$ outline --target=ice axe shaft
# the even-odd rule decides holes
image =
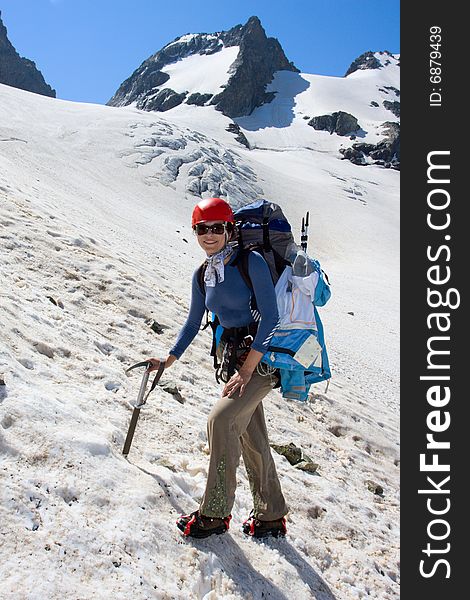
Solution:
[[[149,392],[145,395],[146,390],[150,373],[149,373],[148,369],[151,363],[146,361],[136,364],[127,369],[127,372],[135,368],[145,366],[146,368],[145,372],[144,372],[140,388],[136,403],[134,407],[132,416],[122,453],[126,458],[129,453],[131,445],[140,413],[140,409],[144,406],[150,393],[156,386],[164,369],[164,363],[161,363],[157,371],[157,373],[153,381]]]
[[[122,454],[126,457],[128,456],[133,438],[137,423],[140,413],[140,407],[135,407],[132,416],[127,435],[123,449]]]

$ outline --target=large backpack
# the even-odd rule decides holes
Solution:
[[[237,210],[234,214],[237,229],[238,243],[241,259],[246,263],[243,270],[247,272],[247,251],[255,250],[263,256],[269,266],[274,285],[276,284],[285,267],[290,263],[289,257],[295,251],[296,246],[291,226],[279,206],[266,200],[259,200]]]
[[[318,261],[307,256],[295,242],[291,226],[279,206],[266,200],[259,200],[243,207],[234,213],[235,218],[238,246],[238,255],[230,265],[237,268],[249,289],[253,290],[248,267],[249,253],[255,250],[263,256],[269,266],[272,279],[278,295],[278,307],[288,301],[289,287],[292,283],[290,273],[294,264],[301,262],[304,266],[305,276],[315,276],[315,283],[311,300],[314,326],[293,324],[276,330],[269,349],[260,361],[267,367],[280,372],[280,385],[283,396],[300,400],[306,400],[311,383],[327,380],[331,377],[322,324],[316,307],[325,305],[331,294],[328,280]],[[206,320],[205,328],[210,324],[213,331],[212,353],[217,381],[222,368],[217,355],[219,344],[229,339],[235,349],[231,357],[228,371],[221,377],[223,381],[233,375],[237,359],[237,343],[246,336],[246,332],[224,331],[214,314],[212,321]],[[199,268],[198,279],[200,288],[204,292],[205,263]],[[253,292],[251,305],[252,311],[257,312],[256,299]],[[308,356],[312,356],[316,347],[319,353],[308,365]],[[278,281],[282,286],[282,302],[280,302]],[[290,284],[284,285],[288,274]],[[299,377],[303,383],[299,385]]]

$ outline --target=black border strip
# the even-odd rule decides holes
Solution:
[[[469,454],[466,440],[470,439],[465,420],[468,392],[464,387],[465,362],[467,362],[465,305],[467,280],[466,258],[470,256],[466,209],[468,194],[462,175],[470,166],[464,165],[465,154],[457,149],[458,140],[467,136],[465,87],[467,87],[466,44],[470,34],[456,3],[429,1],[422,3],[401,3],[401,262],[401,460],[402,470],[401,541],[402,599],[424,598],[428,600],[465,597],[465,550],[459,551],[470,528],[463,507],[469,504],[464,488]]]

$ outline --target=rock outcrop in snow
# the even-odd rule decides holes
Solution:
[[[258,17],[252,16],[245,25],[238,25],[229,30],[212,34],[189,34],[179,37],[149,58],[126,80],[122,84],[107,104],[114,106],[123,106],[133,103],[140,109],[163,112],[183,103],[205,105],[213,105],[225,115],[233,118],[251,114],[254,109],[273,99],[274,94],[266,92],[266,86],[271,82],[276,71],[285,70],[298,72],[297,68],[287,59],[281,46],[277,39],[267,37]],[[204,82],[200,83],[201,89],[186,90],[174,90],[176,78],[169,66],[190,57],[211,57],[230,48],[239,50],[231,56],[227,66],[226,79],[215,90],[204,89]]]
[[[391,101],[385,100],[383,103],[384,107],[391,112],[397,117],[400,117],[400,102],[398,101]]]
[[[368,140],[358,143],[354,143],[351,147],[338,149],[340,153],[354,164],[366,166],[372,164],[400,169],[400,122],[386,120],[379,125],[378,132],[384,138],[377,143],[372,143]],[[386,72],[390,68],[398,73],[396,67],[400,67],[399,55],[395,55],[387,51],[377,52],[367,51],[355,59],[347,71],[345,77],[355,75],[352,79],[361,75],[359,71],[374,70]],[[382,107],[399,119],[400,115],[400,90],[394,85],[383,85],[377,87],[377,91],[383,98],[380,103],[371,99],[369,106],[376,109]]]
[[[339,111],[329,115],[325,115],[314,117],[307,124],[318,130],[322,130],[327,131],[331,134],[336,133],[337,135],[344,136],[357,132],[360,128],[357,118],[347,112]]]
[[[375,52],[367,51],[354,60],[345,74],[346,77],[358,70],[379,69],[389,65],[390,64],[400,65],[399,58],[388,51]]]
[[[355,143],[352,147],[344,149],[340,149],[340,153],[347,159],[355,164],[360,165],[374,164],[384,166],[388,168],[400,169],[400,124],[393,122],[387,122],[383,123],[385,139],[377,144],[359,143]]]
[[[56,97],[56,92],[45,81],[43,75],[37,68],[34,62],[26,58],[20,57],[8,38],[7,30],[1,18],[1,10],[0,12],[0,83],[28,91],[51,97]]]

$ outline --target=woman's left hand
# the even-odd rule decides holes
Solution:
[[[235,373],[226,384],[223,391],[223,396],[231,396],[239,388],[239,398],[244,393],[246,386],[250,380],[252,376],[252,372],[249,372],[241,370]]]

